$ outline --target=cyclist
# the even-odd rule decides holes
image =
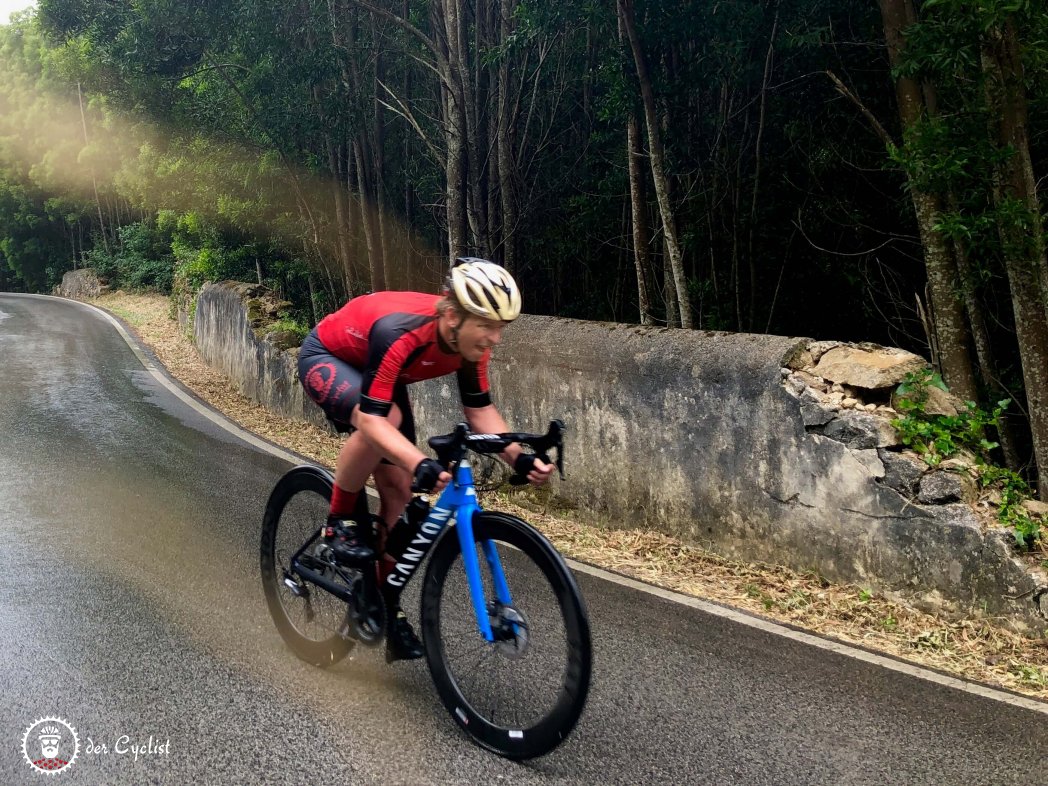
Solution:
[[[413,292],[385,291],[357,297],[324,318],[303,342],[298,362],[300,379],[309,397],[322,408],[339,433],[349,433],[337,459],[335,481],[325,535],[336,561],[359,564],[376,556],[362,539],[357,527],[371,525],[363,487],[372,473],[380,498],[379,518],[389,536],[412,496],[412,482],[423,491],[441,492],[452,476],[418,449],[407,384],[456,373],[464,416],[474,433],[507,432],[507,424],[491,402],[487,372],[492,347],[501,342],[504,328],[520,314],[521,297],[516,284],[506,269],[486,260],[468,257],[454,261],[442,296]],[[376,565],[387,611],[386,662],[420,658],[425,652],[399,605],[400,591],[384,583],[395,559],[383,553]],[[500,455],[534,486],[546,483],[554,468],[512,444]],[[380,536],[378,545],[381,551],[386,541]]]

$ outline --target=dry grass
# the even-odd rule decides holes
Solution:
[[[780,567],[735,563],[657,532],[626,530],[558,511],[524,494],[493,493],[489,498],[500,509],[523,516],[540,528],[565,555],[662,587],[722,603],[973,680],[1003,687],[1048,701],[1048,638],[1023,637],[984,620],[949,621],[917,611],[905,605],[854,586],[831,585],[817,576],[800,574]],[[116,292],[93,301],[123,319],[177,379],[241,426],[327,466],[333,466],[341,440],[312,425],[275,416],[235,390],[225,377],[209,369],[170,316],[166,297]]]

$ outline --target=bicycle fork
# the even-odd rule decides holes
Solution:
[[[495,642],[495,635],[492,629],[473,532],[473,514],[479,510],[471,467],[468,461],[462,460],[456,471],[455,492],[458,496],[454,500],[457,532],[462,557],[478,629],[486,641]],[[497,601],[503,607],[511,604],[510,592],[495,544],[489,540],[483,540],[482,548],[490,573]]]
[[[456,528],[473,607],[479,631],[487,641],[492,642],[496,638],[491,626],[473,533],[472,516],[478,509],[471,466],[467,460],[461,460],[456,469],[454,482],[447,487],[407,543],[402,543],[393,568],[384,583],[391,590],[399,592],[408,582],[445,528],[452,515],[456,518]],[[511,602],[509,590],[495,544],[490,541],[482,541],[482,549],[492,577],[496,598],[501,605],[506,606]]]

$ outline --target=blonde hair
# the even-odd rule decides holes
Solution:
[[[443,315],[446,309],[451,308],[460,319],[465,319],[469,314],[455,298],[449,294],[445,294],[435,305],[435,309],[438,315]]]

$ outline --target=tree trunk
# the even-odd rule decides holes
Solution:
[[[994,399],[999,400],[1010,396],[998,380],[996,363],[990,334],[978,295],[977,275],[966,246],[961,241],[954,241],[954,253],[957,261],[959,278],[978,363],[979,375],[985,390],[991,392]],[[1012,416],[1002,414],[998,426],[998,434],[1006,466],[1014,471],[1018,471],[1022,465],[1016,444],[1015,430]],[[960,209],[956,196],[952,193],[946,196],[951,212],[958,213]]]
[[[639,317],[641,325],[653,324],[650,297],[648,290],[647,272],[650,268],[648,246],[650,234],[647,221],[647,209],[641,160],[643,156],[639,140],[639,131],[635,115],[630,113],[627,123],[627,145],[628,167],[632,213],[632,234],[635,272],[637,284]]]
[[[662,142],[656,112],[655,101],[645,56],[636,30],[633,0],[617,0],[617,8],[632,49],[644,109],[647,131],[650,163],[663,227],[668,259],[675,291],[681,327],[692,328],[692,316],[681,250],[677,237],[675,219],[669,196],[669,183],[665,172]]]
[[[97,181],[93,167],[90,167],[93,190],[103,245],[108,257],[110,251],[102,209],[98,191]],[[86,115],[84,110],[81,87],[81,83],[78,80],[77,85],[79,107],[82,123],[84,143],[85,147],[89,144],[86,120]]]
[[[663,262],[664,298],[666,306],[666,323],[669,328],[681,328],[679,300],[669,255],[666,249],[665,237],[663,239],[663,251],[662,258]]]
[[[452,99],[454,106],[454,123],[457,127],[454,133],[458,137],[459,157],[463,159],[461,175],[458,181],[465,190],[463,202],[473,247],[483,256],[489,255],[489,246],[486,234],[486,221],[483,214],[484,204],[481,192],[482,170],[476,119],[476,105],[471,76],[469,70],[469,53],[465,33],[464,9],[462,0],[443,0],[445,10],[444,18],[447,41]]]
[[[1025,221],[1016,221],[1011,209],[998,222],[1014,313],[1035,456],[1039,474],[1048,472],[1048,317],[1046,313],[1045,252],[1043,225],[1030,160],[1023,67],[1019,57],[1019,43],[1014,25],[1010,19],[1003,29],[988,30],[983,55],[989,117],[997,119],[996,141],[1002,151],[1011,151],[997,163],[994,197],[999,209],[1007,201],[1022,204],[1026,209]],[[1046,483],[1040,484],[1042,497],[1048,485],[1048,474],[1044,474]]]
[[[990,47],[997,65],[993,76],[1002,97],[1000,139],[1001,145],[1014,151],[1013,156],[1005,163],[1009,193],[1027,209],[1029,224],[1026,230],[1027,254],[1037,270],[1044,306],[1048,309],[1048,257],[1046,251],[1043,217],[1040,206],[1030,147],[1027,100],[1019,34],[1013,18],[1008,18],[1001,29],[989,30]]]
[[[463,190],[465,180],[464,143],[463,122],[455,99],[450,90],[444,90],[445,124],[445,131],[447,155],[445,167],[447,202],[446,206],[448,226],[448,256],[452,259],[466,254],[466,208]]]
[[[935,336],[938,344],[941,372],[947,384],[955,394],[966,400],[977,400],[977,393],[968,347],[969,337],[962,307],[957,294],[960,288],[950,247],[942,234],[934,228],[940,222],[941,210],[938,197],[911,184],[911,193],[924,252]],[[879,0],[890,62],[894,68],[898,67],[905,44],[903,32],[914,15],[910,0]],[[910,77],[900,76],[895,80],[898,109],[904,132],[919,122],[925,109],[924,97],[920,85]]]
[[[335,214],[335,237],[337,254],[341,267],[346,270],[350,269],[352,259],[349,234],[350,224],[346,190],[342,175],[342,168],[340,160],[340,152],[330,135],[325,135],[325,141],[328,157],[332,183],[332,197]]]
[[[357,260],[363,256],[360,252],[360,244],[364,220],[363,209],[363,201],[360,196],[359,179],[351,142],[347,141],[342,144],[342,152],[345,169],[345,185],[347,200],[347,238],[349,243],[350,265],[342,270],[343,283],[347,291],[351,291]]]
[[[749,225],[747,254],[749,269],[749,285],[748,330],[753,331],[756,323],[756,306],[757,278],[756,257],[754,246],[761,167],[761,148],[765,124],[768,85],[773,65],[775,40],[779,21],[779,11],[778,0],[775,1],[775,14],[766,55],[761,90],[758,127],[754,155],[755,159]]]
[[[312,318],[314,326],[319,323],[321,318],[319,313],[313,275],[312,268],[307,268],[307,283],[309,294]]]
[[[372,153],[372,182],[374,198],[373,215],[375,220],[376,244],[376,257],[372,267],[380,272],[378,278],[382,284],[382,289],[388,288],[390,276],[388,247],[389,243],[387,222],[385,206],[386,202],[384,176],[385,164],[383,122],[377,103],[373,102],[374,117],[371,149]],[[378,95],[378,82],[383,80],[382,60],[380,52],[376,57],[375,66],[374,95]]]
[[[361,203],[362,225],[369,258],[370,279],[372,292],[386,289],[377,217],[377,209],[373,201],[372,174],[368,171],[369,157],[366,153],[362,140],[358,137],[353,143],[354,155],[356,160]]]
[[[497,152],[501,222],[501,237],[503,265],[512,272],[516,265],[516,227],[518,219],[516,200],[516,183],[517,169],[513,154],[513,132],[514,122],[509,54],[504,54],[499,66],[499,72],[497,85],[498,97]],[[500,37],[504,44],[512,33],[511,20],[517,0],[501,0],[500,27]]]

